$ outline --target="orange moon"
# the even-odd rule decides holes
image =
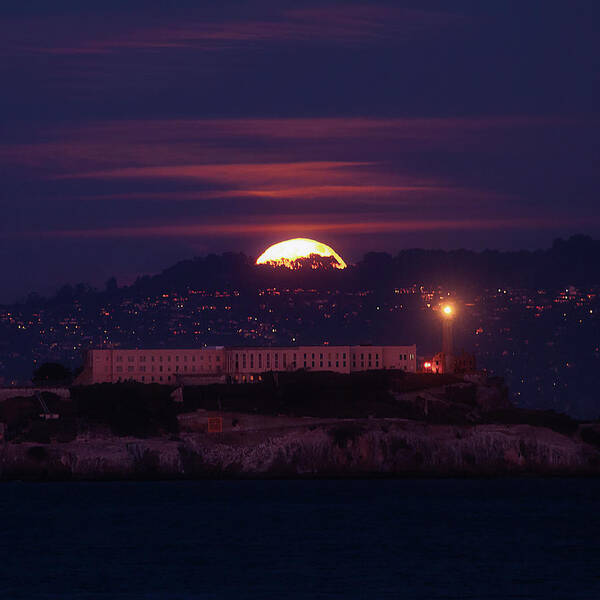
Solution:
[[[292,268],[294,261],[303,258],[308,258],[312,255],[317,255],[323,257],[331,257],[335,260],[334,267],[342,270],[348,266],[341,257],[329,246],[318,241],[306,238],[295,238],[277,243],[271,246],[257,258],[256,264],[270,264],[284,266]]]

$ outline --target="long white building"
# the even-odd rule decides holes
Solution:
[[[242,383],[260,380],[263,373],[300,370],[315,371],[330,371],[341,373],[386,369],[396,369],[416,372],[416,345],[402,346],[327,346],[271,347],[216,347],[197,349],[94,349],[86,352],[83,371],[74,383],[84,385],[130,381],[170,384],[181,382],[219,380]]]

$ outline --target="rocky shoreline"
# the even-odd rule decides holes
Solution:
[[[208,433],[190,425],[176,435],[143,439],[102,434],[87,434],[65,443],[6,442],[0,449],[0,480],[128,480],[151,479],[375,477],[477,477],[530,475],[543,476],[600,476],[600,446],[582,440],[581,431],[568,435],[547,428],[521,424],[440,425],[404,419],[288,419],[281,417],[263,417],[260,424],[241,428],[236,417],[227,422],[236,424],[220,433]],[[211,415],[205,411],[197,415],[196,424]]]

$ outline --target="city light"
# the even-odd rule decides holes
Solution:
[[[452,306],[450,305],[445,305],[442,309],[442,311],[444,315],[449,317],[452,316],[453,312],[454,312]]]

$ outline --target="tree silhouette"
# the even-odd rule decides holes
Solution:
[[[42,363],[42,365],[34,371],[32,379],[33,383],[37,385],[63,385],[70,382],[72,374],[70,370],[61,364],[52,362]]]

